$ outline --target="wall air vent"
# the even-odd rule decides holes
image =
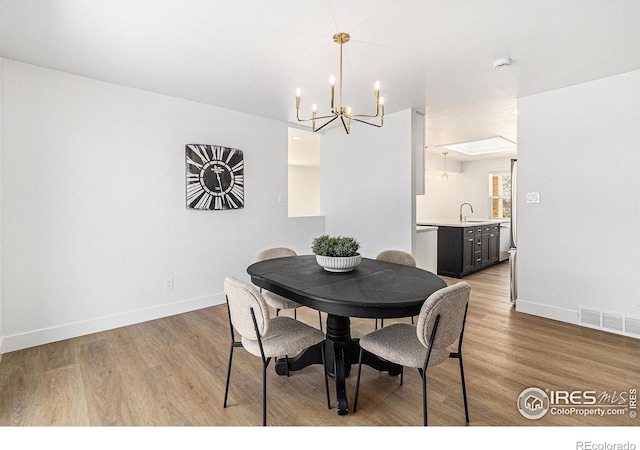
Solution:
[[[580,323],[598,327],[601,325],[600,318],[600,312],[592,310],[584,309],[580,309]]]
[[[579,324],[609,332],[640,338],[640,318],[629,317],[608,312],[599,311],[591,308],[579,307]]]
[[[640,336],[640,319],[636,319],[627,317],[625,319],[625,332],[633,335]]]
[[[620,315],[615,315],[606,313],[602,313],[602,327],[606,329],[618,331],[623,331],[623,317]]]

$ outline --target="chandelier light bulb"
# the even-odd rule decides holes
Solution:
[[[335,85],[335,76],[331,75],[330,78],[330,85],[333,86]]]
[[[380,90],[380,83],[381,82],[377,81],[375,83],[375,90],[378,91]]]

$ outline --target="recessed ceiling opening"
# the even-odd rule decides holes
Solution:
[[[516,143],[501,136],[496,136],[481,140],[466,142],[441,145],[437,147],[443,148],[461,153],[472,156],[503,152],[511,152],[516,151],[517,147]]]

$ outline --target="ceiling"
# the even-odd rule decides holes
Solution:
[[[640,69],[640,0],[319,0],[313,1],[281,0],[0,0],[0,53],[3,57],[122,85],[295,123],[295,88],[302,88],[302,113],[308,115],[314,102],[322,113],[328,108],[329,75],[338,75],[339,48],[331,38],[337,32],[349,32],[352,41],[344,45],[344,99],[357,113],[370,113],[374,107],[373,83],[379,80],[387,114],[413,107],[426,114],[427,145],[439,154],[439,145],[500,136],[516,142],[517,98]],[[494,60],[511,57],[510,67],[494,70]]]

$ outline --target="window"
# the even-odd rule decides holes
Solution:
[[[511,175],[507,172],[502,173],[489,173],[489,192],[491,207],[491,212],[492,218],[511,218]]]

